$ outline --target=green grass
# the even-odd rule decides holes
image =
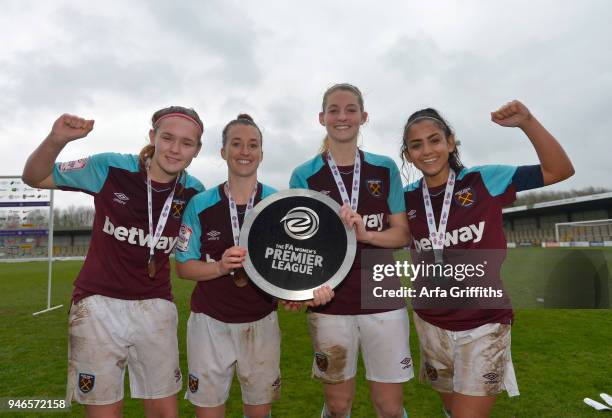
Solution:
[[[601,415],[581,402],[584,397],[598,398],[599,392],[612,392],[612,311],[608,309],[593,310],[581,309],[540,309],[547,304],[534,304],[534,309],[517,309],[514,329],[512,350],[521,396],[512,400],[502,393],[493,411],[493,417],[595,417]],[[67,261],[54,263],[53,304],[65,304],[59,309],[33,318],[32,313],[45,308],[46,300],[46,262],[0,264],[0,397],[38,397],[61,398],[65,396],[67,338],[67,314],[73,281],[82,262]],[[312,350],[303,313],[288,313],[280,311],[279,316],[283,336],[281,365],[283,378],[282,397],[273,407],[273,417],[318,417],[322,403],[320,383],[310,378]],[[561,264],[564,271],[584,259],[563,264],[569,250],[516,249],[510,251],[504,270],[506,285],[517,306],[523,306],[535,296],[547,295],[546,290],[555,285],[553,272],[546,273]],[[405,404],[411,417],[440,417],[441,406],[436,394],[427,386],[419,383],[415,379],[405,385]],[[179,336],[182,371],[186,373],[185,331],[189,308],[189,297],[194,283],[174,279],[174,291],[180,319]],[[360,365],[357,391],[352,418],[374,417],[362,369]],[[234,383],[227,406],[227,417],[242,417],[239,388]],[[124,409],[126,417],[143,417],[141,402],[129,399],[127,394]],[[193,409],[180,393],[180,417],[193,417]],[[70,413],[49,413],[53,416],[84,416],[83,408],[74,403]],[[416,333],[411,329],[411,345],[415,363],[419,365]],[[40,413],[0,413],[0,417],[38,417]],[[612,252],[606,251],[603,256],[610,268]],[[576,281],[589,281],[576,272]],[[603,255],[592,253],[596,261]]]

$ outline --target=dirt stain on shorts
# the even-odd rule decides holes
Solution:
[[[493,395],[498,393],[502,390],[503,378],[505,374],[506,358],[506,351],[509,344],[509,325],[500,325],[496,331],[486,337],[491,342],[486,349],[482,352],[484,363],[489,371],[482,377],[487,379],[485,386],[488,395]]]
[[[139,309],[143,312],[147,312],[147,311],[151,310],[151,304],[149,300],[138,300],[137,305]]]
[[[71,335],[70,338],[70,347],[71,353],[78,353],[86,347],[86,338],[73,335]]]
[[[117,361],[116,364],[118,368],[123,369],[125,368],[125,365],[127,361],[127,359],[121,359]]]
[[[82,302],[77,303],[79,304],[74,305],[74,312],[71,319],[70,323],[70,327],[76,327],[83,324],[88,317],[90,316],[90,312],[86,304]]]
[[[339,345],[333,345],[328,349],[323,352],[328,356],[329,362],[329,366],[325,373],[325,379],[335,383],[341,382],[345,380],[344,371],[346,366],[347,358],[347,349]]]
[[[275,381],[273,383],[271,387],[272,391],[270,398],[272,401],[276,401],[280,399],[281,385],[281,379],[280,374]]]

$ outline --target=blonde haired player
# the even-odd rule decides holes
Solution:
[[[413,378],[412,361],[408,342],[409,324],[405,304],[399,308],[371,310],[361,308],[361,254],[363,250],[378,248],[398,248],[407,244],[409,233],[402,193],[402,187],[397,166],[390,158],[361,151],[357,144],[360,128],[367,120],[362,94],[358,88],[349,84],[336,84],[325,92],[319,119],[327,134],[321,153],[294,170],[290,182],[291,188],[307,188],[325,193],[342,205],[340,215],[347,226],[355,230],[358,242],[357,256],[349,274],[335,290],[334,298],[324,306],[310,308],[308,314],[309,329],[315,353],[312,368],[312,375],[322,381],[325,401],[321,417],[349,417],[355,390],[355,379],[359,350],[363,357],[373,405],[378,417],[399,418],[408,416],[403,406],[403,383]]]

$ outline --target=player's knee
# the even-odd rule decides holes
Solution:
[[[244,418],[270,418],[271,414],[271,408],[269,404],[265,405],[256,405],[258,406],[250,405],[245,405],[243,412],[244,414]]]
[[[343,418],[347,417],[350,413],[351,407],[351,397],[341,397],[337,396],[332,399],[328,399],[326,403],[327,410],[330,416],[335,418],[336,417]]]
[[[374,406],[379,417],[384,418],[404,418],[404,409],[402,404],[395,404],[387,402],[381,402],[379,403],[375,401]]]

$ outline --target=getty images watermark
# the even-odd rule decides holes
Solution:
[[[612,297],[612,279],[609,268],[608,253],[596,250],[562,249],[555,251],[534,248],[526,250],[517,249],[473,250],[445,250],[436,258],[431,250],[365,250],[361,252],[361,303],[363,309],[393,309],[405,306],[406,302],[419,309],[501,309],[520,308],[549,308],[610,309]]]
[[[410,301],[413,307],[421,309],[439,308],[446,309],[510,309],[510,300],[505,291],[501,279],[500,272],[504,256],[504,251],[458,250],[451,251],[447,250],[435,257],[432,251],[415,251],[367,250],[362,252],[361,265],[361,300],[363,309],[392,309],[403,306],[406,300]]]

